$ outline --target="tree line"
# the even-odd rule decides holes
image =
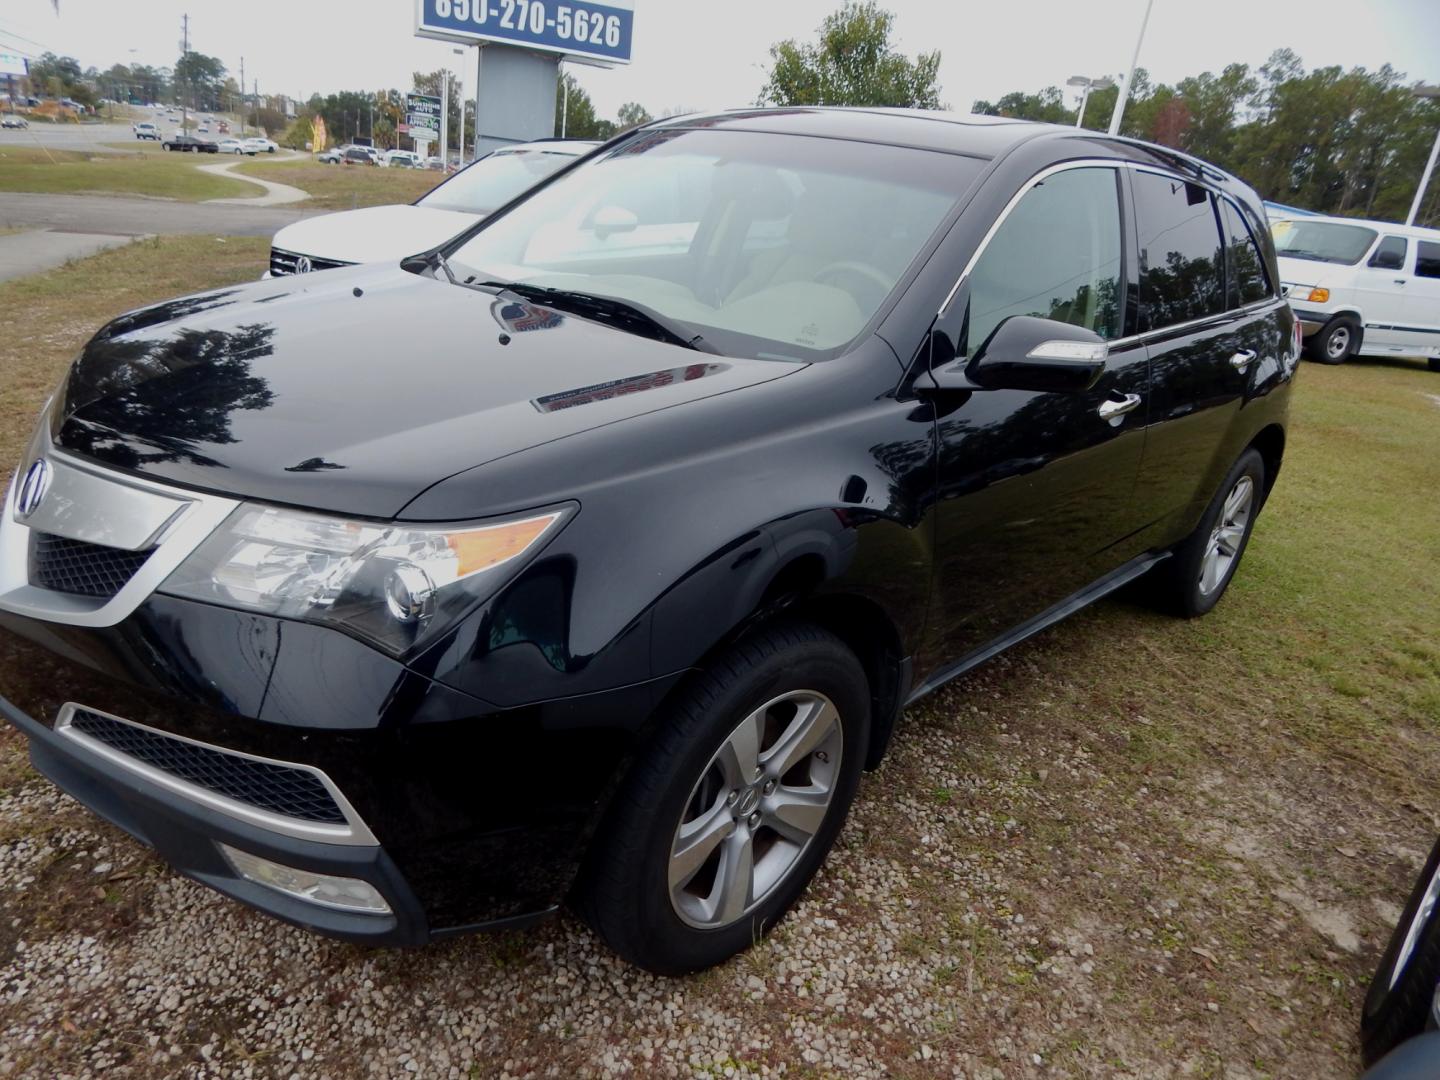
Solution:
[[[1279,49],[1254,72],[1245,64],[1230,64],[1219,73],[1205,72],[1170,85],[1152,84],[1146,72],[1138,68],[1119,133],[1183,150],[1225,168],[1255,187],[1264,198],[1326,214],[1404,220],[1440,122],[1440,101],[1418,98],[1403,74],[1386,65],[1375,71],[1334,66],[1306,71],[1300,58],[1290,49]],[[1057,86],[1034,93],[1015,91],[993,101],[975,101],[972,112],[1074,125],[1077,113]],[[1119,89],[1112,88],[1091,93],[1084,116],[1084,128],[1106,131]],[[1431,183],[1416,222],[1440,227],[1440,183]]]
[[[1334,66],[1307,71],[1294,51],[1280,48],[1254,72],[1245,64],[1229,64],[1218,74],[1207,71],[1170,85],[1152,83],[1145,69],[1137,69],[1119,133],[1183,150],[1227,169],[1254,186],[1264,198],[1324,213],[1404,220],[1440,122],[1440,100],[1418,98],[1403,74],[1386,65],[1375,71]],[[943,109],[938,82],[939,51],[904,57],[890,41],[895,17],[872,1],[849,0],[822,22],[816,42],[781,41],[770,48],[771,66],[757,104],[880,106]],[[994,101],[974,101],[971,112],[1069,125],[1076,123],[1078,104],[1072,105],[1058,86],[1049,86],[1037,92],[1013,91]],[[1086,129],[1106,131],[1120,88],[1092,91],[1082,122]],[[1416,222],[1440,227],[1440,180],[1427,193]]]

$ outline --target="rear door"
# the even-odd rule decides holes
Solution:
[[[1130,177],[1135,200],[1140,264],[1140,330],[1148,344],[1150,361],[1150,423],[1137,491],[1137,506],[1145,524],[1145,540],[1157,545],[1168,544],[1188,532],[1241,448],[1232,445],[1236,421],[1254,378],[1279,371],[1281,341],[1277,306],[1248,222],[1226,198],[1218,201],[1210,189],[1178,177],[1134,169]],[[1237,262],[1227,281],[1227,259]]]
[[[1414,272],[1406,287],[1407,291],[1402,314],[1402,324],[1407,344],[1423,356],[1440,356],[1440,242],[1427,240],[1415,240],[1416,254]]]

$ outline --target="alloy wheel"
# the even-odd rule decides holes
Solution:
[[[1348,327],[1342,325],[1336,327],[1329,336],[1326,342],[1326,352],[1328,357],[1333,360],[1341,359],[1347,354],[1351,339],[1351,333]]]
[[[717,929],[733,923],[755,909],[793,870],[825,819],[839,781],[843,742],[841,716],[829,698],[815,690],[796,690],[774,698],[747,715],[725,739],[696,782],[673,835],[667,880],[672,906],[682,921],[698,929]]]
[[[1254,506],[1255,486],[1252,476],[1244,475],[1239,478],[1227,496],[1216,524],[1212,530],[1201,566],[1199,586],[1202,595],[1210,595],[1225,581],[1237,557],[1252,515]]]

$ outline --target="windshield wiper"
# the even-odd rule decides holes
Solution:
[[[1280,256],[1306,259],[1315,261],[1332,262],[1338,260],[1333,257],[1327,256],[1320,253],[1304,249],[1285,249],[1277,252]]]
[[[474,282],[472,287],[486,287],[505,290],[558,309],[593,319],[622,330],[710,354],[718,354],[718,349],[684,325],[641,303],[603,295],[548,287],[521,282],[491,281]]]

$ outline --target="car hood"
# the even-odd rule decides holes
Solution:
[[[178,299],[120,317],[99,332],[76,360],[50,411],[51,433],[57,446],[105,464],[179,484],[243,497],[378,518],[396,517],[424,489],[460,471],[594,428],[777,379],[804,365],[714,356],[628,334],[516,298],[459,287],[384,264],[269,280]]]
[[[403,204],[379,206],[310,217],[285,227],[275,234],[273,246],[285,251],[347,263],[359,263],[395,260],[430,249],[482,220],[483,215]]]
[[[1303,284],[1309,286],[1323,285],[1328,279],[1332,279],[1337,271],[1348,270],[1352,268],[1341,264],[1311,259],[1291,258],[1277,255],[1277,264],[1282,282],[1288,284]]]

